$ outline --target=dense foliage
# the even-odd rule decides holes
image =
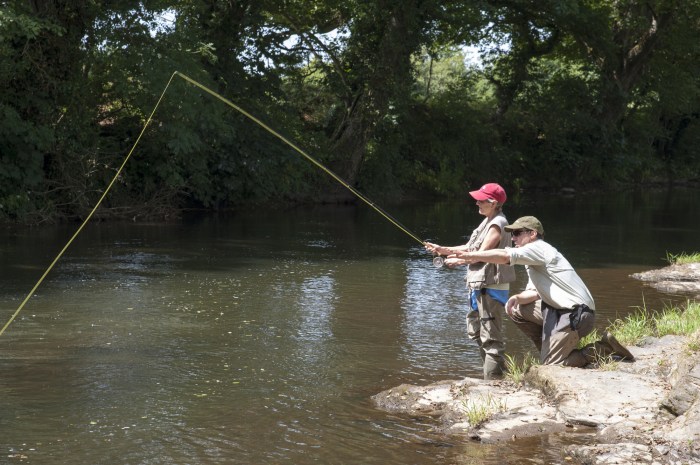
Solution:
[[[111,0],[0,0],[0,217],[35,222],[85,216],[103,192],[135,143],[174,70],[188,75],[258,117],[374,199],[423,195],[462,195],[465,189],[493,179],[512,188],[604,187],[620,183],[676,182],[696,179],[700,170],[700,0],[539,0],[281,0]],[[217,99],[175,77],[100,213],[105,216],[166,217],[184,207],[218,209],[253,203],[346,200],[351,194],[284,144]]]

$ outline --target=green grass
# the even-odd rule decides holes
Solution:
[[[673,254],[667,251],[666,256],[666,260],[671,264],[681,264],[696,263],[700,262],[700,253],[694,253],[690,254],[683,252],[677,254]]]
[[[675,308],[665,309],[655,318],[657,334],[659,336],[670,334],[677,334],[689,336],[695,333],[700,327],[700,303],[689,303],[683,312]]]
[[[587,345],[591,343],[593,343],[601,339],[601,337],[598,333],[597,329],[594,329],[592,332],[583,338],[580,339],[578,343],[578,348],[580,349]]]
[[[505,355],[506,361],[506,369],[505,378],[516,384],[520,384],[523,380],[525,374],[531,366],[539,365],[539,359],[528,352],[520,364],[515,357],[508,354]]]
[[[595,364],[598,369],[605,371],[612,371],[617,369],[618,364],[612,356],[603,356],[597,353],[593,355],[595,359]],[[601,337],[595,328],[590,334],[579,340],[578,347],[580,349],[601,339]]]
[[[677,335],[689,337],[685,347],[691,352],[696,352],[700,350],[700,302],[688,300],[685,307],[668,307],[659,312],[647,310],[644,306],[622,319],[617,319],[607,328],[622,345],[635,345],[646,337],[662,337],[666,335]],[[540,364],[538,360],[528,352],[521,364],[512,356],[506,353],[506,378],[516,384],[521,384],[525,374],[531,366]],[[614,370],[618,364],[610,357],[602,357],[596,362],[601,370]],[[595,329],[593,332],[580,340],[578,345],[579,349],[602,338]]]
[[[616,319],[608,329],[623,345],[634,345],[646,337],[654,336],[654,322],[652,313],[647,310],[644,306],[622,319]]]
[[[688,300],[684,308],[676,307],[668,307],[659,312],[650,312],[645,308],[641,308],[624,318],[615,320],[609,329],[622,344],[633,345],[648,336],[660,337],[668,335],[694,336],[700,329],[700,303]]]
[[[494,399],[489,393],[485,398],[483,397],[478,400],[470,400],[470,399],[462,401],[464,411],[467,420],[471,426],[476,427],[484,423],[490,419],[496,414],[507,410],[506,401],[502,399],[498,400]]]

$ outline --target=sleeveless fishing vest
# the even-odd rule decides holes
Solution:
[[[469,265],[465,279],[467,287],[476,290],[499,284],[505,284],[515,281],[515,275],[514,266],[510,265],[480,262]],[[502,212],[489,221],[487,218],[474,230],[467,244],[469,251],[477,251],[481,246],[491,226],[495,225],[499,227],[501,232],[501,238],[497,248],[504,248],[510,245],[511,235],[503,229],[509,224]]]

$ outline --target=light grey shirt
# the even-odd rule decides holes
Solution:
[[[568,309],[578,304],[585,304],[594,311],[595,307],[594,301],[588,289],[565,257],[555,248],[543,240],[539,239],[522,247],[514,248],[507,248],[511,265],[525,265],[529,280],[527,288],[536,290],[544,302],[561,309]]]

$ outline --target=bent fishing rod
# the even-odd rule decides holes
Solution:
[[[410,237],[424,247],[427,242],[422,240],[416,235],[390,215],[384,210],[335,173],[278,132],[245,110],[206,86],[191,78],[175,70],[173,76],[177,76],[207,93],[234,109],[261,127],[286,144],[314,165],[323,171],[351,192],[355,196],[373,209],[383,217]],[[433,259],[433,266],[440,269],[444,264],[445,257],[436,254]]]

